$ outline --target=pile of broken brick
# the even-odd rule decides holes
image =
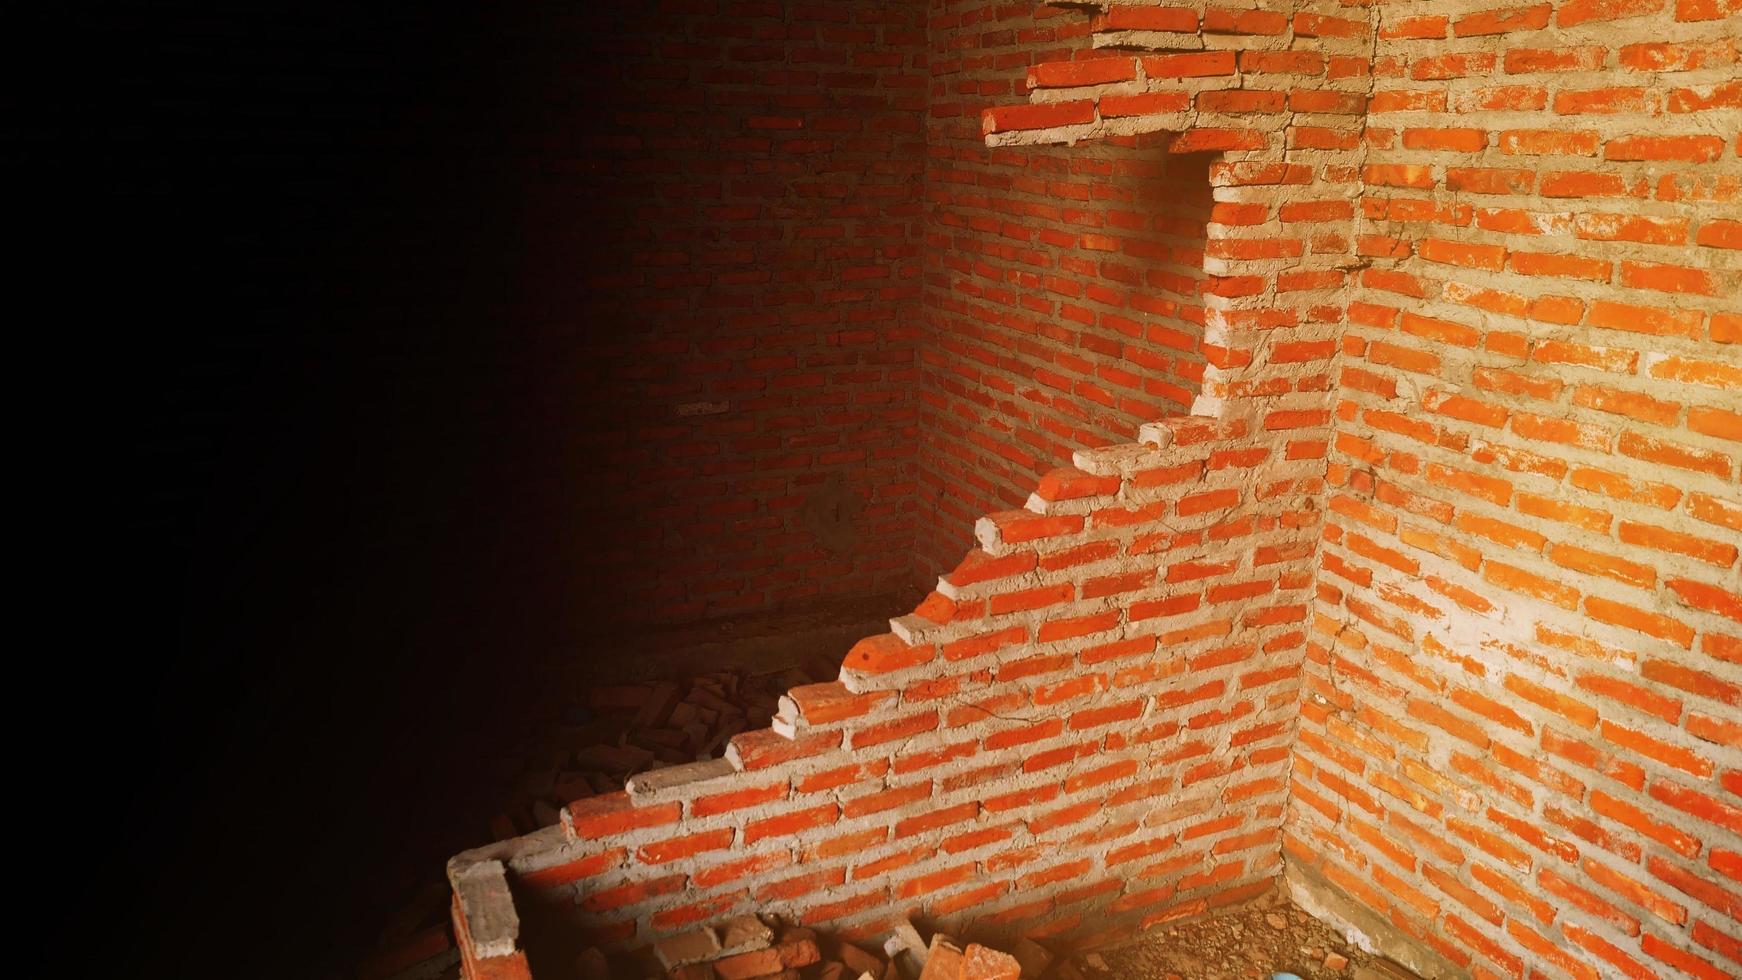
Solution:
[[[975,943],[962,944],[940,932],[925,942],[914,925],[906,921],[861,943],[821,937],[815,930],[781,923],[776,917],[742,915],[667,938],[654,945],[653,954],[668,980],[1014,980],[1046,977],[1050,980],[1082,980],[1068,962],[1057,962],[1051,952],[1033,940],[1021,939],[1010,953]],[[589,951],[580,971],[585,980],[602,980],[613,975],[602,955]]]

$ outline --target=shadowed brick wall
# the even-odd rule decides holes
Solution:
[[[589,523],[598,581],[588,597],[606,614],[663,622],[787,607],[806,597],[868,595],[907,585],[914,529],[920,205],[925,87],[924,4],[913,0],[669,0],[577,10],[565,85],[551,95],[552,178],[534,216],[546,234],[573,236],[584,262],[544,274],[573,282],[572,305],[550,313],[573,322],[573,393],[597,427],[577,435],[575,452],[588,458],[601,519]]]

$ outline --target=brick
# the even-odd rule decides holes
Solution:
[[[905,643],[893,634],[882,634],[862,640],[849,651],[844,662],[845,667],[864,674],[882,674],[917,666],[930,661],[936,653],[930,646],[915,646]]]
[[[1210,7],[1205,10],[1202,21],[1202,32],[1209,33],[1267,35],[1279,35],[1288,29],[1290,21],[1286,16],[1278,12],[1261,10],[1239,10],[1223,7]]]
[[[570,804],[566,811],[565,825],[573,838],[581,840],[595,840],[632,830],[649,828],[675,823],[680,819],[682,806],[679,802],[637,808],[631,801],[626,791],[588,798]]]
[[[1454,79],[1485,74],[1492,70],[1498,59],[1494,53],[1483,51],[1471,51],[1436,55],[1412,60],[1409,66],[1409,77],[1420,80],[1437,80]]]
[[[1095,103],[1088,99],[1069,102],[1031,105],[1004,106],[985,110],[981,129],[988,134],[1021,130],[1036,130],[1090,123],[1095,120]]]
[[[1675,947],[1652,933],[1646,933],[1641,939],[1641,948],[1652,958],[1671,965],[1683,972],[1707,980],[1725,980],[1728,971],[1714,965],[1704,958]]]
[[[1596,89],[1562,89],[1556,93],[1553,105],[1556,113],[1564,115],[1592,114],[1607,115],[1648,112],[1652,103],[1648,101],[1647,89],[1634,86],[1610,86]],[[1624,186],[1620,175],[1584,175],[1602,181],[1607,185]],[[1614,196],[1614,191],[1608,191],[1604,196]]]
[[[1742,249],[1742,221],[1734,221],[1717,219],[1704,222],[1698,229],[1695,238],[1697,244],[1712,247],[1732,249]]]
[[[1178,78],[1232,75],[1236,70],[1235,54],[1231,51],[1214,51],[1146,57],[1140,59],[1145,74],[1152,78]]]
[[[1717,159],[1723,152],[1723,140],[1718,137],[1689,135],[1685,136],[1638,136],[1613,139],[1604,145],[1604,158],[1613,161],[1671,161],[1707,163]]]
[[[1509,263],[1513,271],[1530,276],[1553,276],[1599,282],[1608,282],[1611,278],[1611,263],[1607,260],[1574,255],[1552,254],[1521,251],[1515,251],[1509,254]]]
[[[1541,3],[1532,5],[1483,11],[1463,16],[1453,23],[1453,33],[1458,37],[1506,34],[1542,29],[1547,26],[1551,15],[1551,4]]]
[[[1656,573],[1654,567],[1562,542],[1555,545],[1549,552],[1550,559],[1556,564],[1568,569],[1606,577],[1628,584],[1649,588],[1655,585]]]
[[[744,828],[744,845],[750,845],[767,838],[791,835],[833,824],[839,819],[841,810],[833,803],[764,818],[747,823]]]
[[[1687,911],[1685,907],[1666,897],[1650,886],[1628,875],[1612,870],[1607,866],[1588,858],[1581,861],[1581,867],[1590,879],[1650,913],[1669,923],[1678,925],[1686,921]]]
[[[1687,470],[1712,474],[1721,477],[1728,477],[1732,468],[1731,458],[1721,453],[1696,448],[1631,432],[1622,432],[1618,442],[1618,448],[1622,455]]]
[[[1681,219],[1663,219],[1633,215],[1602,213],[1587,213],[1574,216],[1574,233],[1578,238],[1596,241],[1628,241],[1650,244],[1679,245],[1687,241],[1688,223]]]
[[[958,976],[964,980],[1016,980],[1023,975],[1023,966],[1016,961],[1016,957],[970,942],[962,952],[962,967]]]
[[[1443,15],[1419,15],[1394,18],[1387,16],[1379,31],[1379,37],[1386,40],[1401,39],[1441,39],[1445,37],[1450,19]]]
[[[1098,59],[1064,62],[1051,62],[1035,66],[1029,71],[1030,82],[1033,87],[1068,87],[1097,85],[1133,80],[1136,76],[1136,61],[1129,58],[1103,58]]]
[[[1734,892],[1701,875],[1687,871],[1674,862],[1651,854],[1646,861],[1646,865],[1652,876],[1734,920],[1742,920],[1742,893]]]
[[[1427,260],[1498,272],[1505,264],[1506,252],[1504,246],[1467,244],[1432,238],[1422,241],[1417,253]]]
[[[1618,527],[1618,539],[1624,543],[1689,556],[1720,567],[1729,567],[1738,555],[1738,545],[1703,535],[1689,534],[1635,521],[1622,521]]]
[[[1737,49],[1735,42],[1653,42],[1625,44],[1618,52],[1618,61],[1623,67],[1643,71],[1687,71],[1736,63]]]
[[[1540,72],[1582,71],[1594,71],[1602,68],[1608,59],[1609,49],[1602,46],[1571,46],[1546,49],[1512,48],[1506,51],[1502,69],[1508,74],[1524,74]]]
[[[1156,92],[1133,95],[1104,94],[1099,101],[1099,111],[1104,118],[1115,118],[1157,114],[1167,114],[1183,112],[1191,108],[1191,96],[1182,92]]]
[[[1525,130],[1507,130],[1498,134],[1496,145],[1502,153],[1516,155],[1550,156],[1594,156],[1600,145],[1600,135],[1594,131],[1573,131],[1557,129],[1529,129]]]
[[[1559,6],[1556,17],[1557,26],[1565,28],[1593,22],[1604,22],[1648,15],[1664,9],[1665,0],[1570,0]]]
[[[517,880],[526,885],[537,888],[556,888],[605,873],[622,865],[628,856],[624,848],[615,848],[542,869],[518,874]]]
[[[1698,406],[1689,408],[1688,419],[1688,428],[1695,432],[1721,439],[1732,441],[1742,441],[1742,413],[1716,408]]]
[[[710,851],[729,848],[733,841],[736,832],[730,827],[717,830],[682,836],[644,845],[636,851],[637,860],[644,864],[653,865],[690,857]]]
[[[1460,167],[1446,169],[1445,184],[1449,190],[1479,194],[1500,195],[1516,195],[1529,193],[1535,184],[1536,172],[1532,170],[1513,168],[1493,168]]]
[[[1033,552],[1019,552],[1000,557],[994,557],[982,551],[973,550],[946,578],[951,584],[959,588],[1027,573],[1036,567],[1037,557]]]

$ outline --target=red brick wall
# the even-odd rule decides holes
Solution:
[[[1742,964],[1742,591],[1737,548],[1742,542],[1742,251],[1742,86],[1737,80],[1739,5],[1721,0],[1566,0],[1496,8],[1487,2],[1381,5],[1361,212],[1361,251],[1371,258],[1344,337],[1330,501],[1290,824],[1293,860],[1320,871],[1391,924],[1477,976],[1735,976]]]
[[[915,612],[848,653],[840,682],[793,690],[774,730],[740,735],[728,757],[571,806],[561,830],[492,850],[521,888],[534,964],[576,942],[629,951],[688,924],[754,907],[858,932],[905,912],[954,931],[1089,940],[1254,894],[1284,873],[1295,896],[1433,977],[1727,976],[1736,972],[1742,800],[1738,465],[1739,161],[1734,4],[1575,1],[1498,13],[1475,6],[1280,4],[1237,10],[1115,6],[1069,29],[1116,50],[1039,73],[1060,82],[985,114],[985,164],[928,168],[927,338],[941,347],[1013,322],[995,294],[1011,252],[961,266],[996,241],[991,215],[1014,210],[937,186],[960,172],[962,187],[1071,160],[1029,145],[1124,140],[1085,168],[1129,150],[1215,152],[1199,294],[1201,373],[1190,415],[1145,426],[1141,442],[1091,448],[1034,482],[1025,507],[980,518],[979,543]],[[1023,429],[1009,408],[968,409],[969,379],[1024,377],[1005,361],[952,356],[926,360],[926,439],[939,441],[952,424],[990,457]],[[931,28],[967,51],[1000,46],[944,5]],[[952,493],[966,470],[929,447],[920,471]],[[1011,296],[1043,306],[1051,324],[1066,322],[1065,301],[1032,282]],[[1094,251],[1079,237],[1058,261]],[[1031,44],[1058,44],[1036,20]]]
[[[1210,202],[1206,155],[1169,155],[1165,140],[1152,137],[1105,140],[1074,147],[1047,145],[987,147],[982,134],[982,110],[1024,99],[1031,88],[1054,89],[1112,65],[1090,47],[1088,17],[1068,8],[966,0],[933,4],[930,28],[932,81],[927,116],[925,329],[921,357],[919,483],[923,509],[916,552],[918,581],[926,587],[958,558],[978,514],[1022,504],[1038,475],[1068,462],[1074,449],[1130,441],[1140,424],[1187,410],[1202,372],[1202,307],[1196,294]],[[1052,63],[1073,57],[1091,59],[1086,65]]]
[[[666,0],[652,16],[647,5],[601,5],[576,13],[570,75],[549,110],[565,124],[550,135],[561,188],[543,222],[585,241],[583,265],[544,274],[569,277],[580,287],[571,307],[551,315],[576,319],[573,392],[595,424],[576,439],[600,501],[589,525],[601,612],[665,621],[784,607],[809,596],[871,594],[906,584],[914,527],[920,218],[925,62],[923,3],[864,0]]]
[[[1028,506],[980,518],[979,543],[915,611],[847,653],[840,681],[792,690],[774,729],[738,736],[725,759],[634,779],[626,792],[571,805],[561,828],[459,858],[456,867],[499,858],[517,884],[534,971],[589,943],[630,955],[659,937],[716,917],[759,908],[856,935],[906,912],[960,934],[1092,939],[1248,897],[1270,887],[1282,872],[1281,827],[1298,697],[1328,424],[1329,373],[1353,241],[1344,233],[1355,176],[1353,135],[1359,116],[1251,125],[1224,93],[1241,83],[1231,52],[1252,40],[1234,30],[1196,34],[1193,40],[1223,49],[1208,77],[1159,76],[1158,91],[1205,103],[1201,115],[1121,122],[1160,169],[1177,159],[1205,178],[1217,220],[1204,231],[1200,296],[1201,408],[1212,417],[1176,417],[1146,427],[1143,440],[1081,450],[1075,464],[1030,481]],[[1290,141],[1338,133],[1349,145],[1284,159]],[[1017,145],[1037,134],[1004,124],[1033,117],[992,115],[993,141]],[[1233,147],[1246,158],[1202,165],[1200,153]],[[1055,93],[1065,103],[1101,95],[1072,84]],[[1299,39],[1301,55],[1325,64],[1317,38]],[[1335,91],[1364,84],[1346,71],[1325,84]],[[971,292],[934,289],[941,302],[959,305]]]

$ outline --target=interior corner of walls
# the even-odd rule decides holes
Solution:
[[[1452,962],[1355,900],[1313,869],[1285,856],[1283,890],[1290,900],[1310,914],[1340,930],[1348,942],[1365,951],[1386,957],[1406,966],[1427,980],[1469,980],[1471,971]]]

